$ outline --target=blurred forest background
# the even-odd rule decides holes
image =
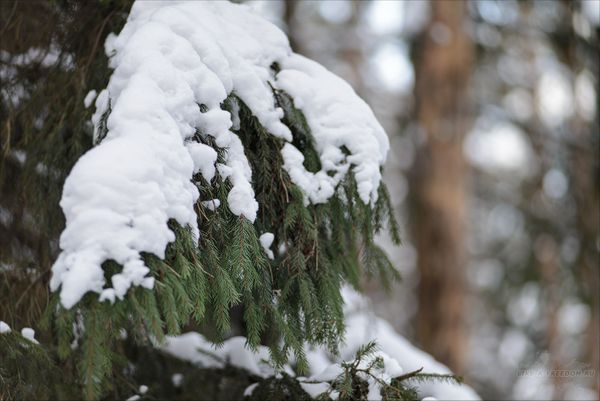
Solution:
[[[250,4],[289,33],[293,49],[321,63],[347,80],[372,107],[388,133],[392,146],[385,173],[403,229],[403,245],[399,248],[387,247],[404,278],[388,295],[373,284],[369,291],[377,313],[389,320],[395,328],[457,372],[464,375],[484,399],[598,399],[600,257],[599,216],[600,150],[597,103],[599,58],[600,1],[378,1],[263,1]],[[575,377],[560,377],[562,370]]]
[[[598,110],[600,0],[565,1],[496,0],[386,1],[266,1],[246,2],[289,34],[293,48],[345,78],[374,110],[389,135],[392,147],[385,173],[403,231],[403,245],[397,248],[386,238],[379,238],[404,278],[387,293],[374,283],[365,283],[377,314],[387,319],[401,333],[465,378],[484,399],[598,399],[600,374],[600,265],[600,186]],[[126,15],[130,0],[79,3],[56,1],[72,8],[67,19],[45,2],[1,2],[0,82],[1,86],[0,275],[16,274],[3,266],[25,264],[21,292],[47,293],[48,268],[56,256],[56,224],[63,218],[58,207],[43,213],[33,205],[57,205],[63,180],[76,158],[91,145],[90,138],[77,133],[91,131],[80,116],[92,114],[82,103],[87,92],[104,86],[108,75],[100,37],[121,28],[114,15]],[[44,305],[27,305],[30,297],[21,297],[0,312],[24,326],[38,316]],[[14,132],[43,132],[43,141],[31,136],[15,137]],[[41,71],[55,85],[37,85]],[[0,279],[0,294],[16,290],[3,288],[9,280]],[[84,62],[73,66],[70,55]],[[18,102],[28,92],[28,102]],[[19,183],[31,182],[31,189]]]

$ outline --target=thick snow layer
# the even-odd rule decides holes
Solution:
[[[332,190],[346,173],[351,164],[357,182],[359,195],[365,204],[376,200],[378,188],[381,180],[380,167],[384,163],[389,147],[389,142],[385,132],[374,116],[372,111],[366,103],[358,97],[349,84],[317,63],[302,56],[294,54],[280,63],[282,70],[277,76],[276,85],[294,98],[294,105],[303,112],[311,129],[323,169],[315,175],[317,189],[305,186],[305,179],[297,183],[305,192],[313,203],[323,203],[332,195]],[[288,149],[283,154],[286,165],[295,170],[301,169],[301,164],[297,163],[298,156],[289,150],[291,145],[287,144]],[[341,148],[346,147],[351,155],[345,155]],[[333,176],[318,173],[333,173]]]
[[[304,166],[304,156],[295,146],[290,143],[286,143],[281,150],[284,162],[284,168],[288,173],[292,181],[302,189],[304,196],[304,203],[307,205],[311,203],[325,203],[335,192],[335,185],[340,179],[343,174],[337,174],[333,177],[328,176],[325,171],[318,171],[316,174],[306,170]]]
[[[209,182],[218,173],[233,185],[226,201],[232,213],[254,221],[259,207],[252,186],[252,171],[240,139],[233,130],[240,127],[236,106],[231,113],[220,108],[227,96],[233,93],[246,104],[266,129],[285,143],[282,150],[286,168],[293,181],[304,191],[306,202],[325,203],[349,169],[355,174],[361,199],[366,203],[374,202],[381,177],[379,171],[388,150],[388,139],[369,108],[346,83],[316,63],[293,53],[283,32],[245,6],[227,2],[139,1],[133,5],[127,23],[118,35],[110,34],[104,45],[113,72],[107,88],[97,94],[93,118],[95,147],[77,162],[65,183],[61,205],[66,217],[66,227],[60,239],[61,254],[53,267],[51,290],[60,290],[61,304],[70,309],[89,291],[100,293],[100,299],[113,302],[123,298],[131,286],[153,287],[153,281],[139,254],[146,251],[163,258],[166,245],[175,239],[167,224],[171,218],[198,234],[194,205],[200,194],[191,178],[198,172]],[[272,87],[285,90],[306,115],[322,165],[322,170],[313,175],[304,168],[302,154],[291,145],[292,133],[282,122],[283,112],[276,104]],[[214,138],[216,145],[226,150],[224,164],[216,164],[216,150],[191,139],[196,133]],[[112,259],[124,267],[106,283],[101,264]],[[277,74],[271,67],[275,62],[282,68]],[[92,101],[93,91],[85,99],[86,105]]]
[[[400,335],[384,320],[372,315],[367,300],[359,294],[347,287],[342,291],[345,300],[346,330],[346,342],[340,347],[340,356],[333,356],[323,349],[306,346],[306,353],[311,377],[297,377],[303,389],[314,398],[323,393],[331,390],[329,383],[343,373],[341,362],[354,360],[356,353],[360,347],[371,341],[376,341],[378,348],[376,352],[361,361],[359,368],[365,368],[373,358],[380,357],[383,361],[383,368],[370,371],[381,381],[390,383],[392,378],[423,368],[423,373],[452,374],[449,369],[424,352],[416,348]],[[245,347],[245,337],[234,337],[225,341],[222,347],[218,348],[198,333],[190,332],[179,336],[168,337],[162,349],[173,356],[205,368],[222,368],[227,363],[246,370],[256,375],[264,378],[275,375],[275,371],[269,363],[269,350],[261,345],[256,353]],[[470,387],[441,381],[420,382],[411,382],[425,399],[456,400],[480,400],[478,396]],[[370,376],[362,375],[369,387],[369,400],[381,400],[381,385]],[[290,374],[291,369],[287,364],[284,369]],[[245,390],[252,391],[255,387],[251,387]]]

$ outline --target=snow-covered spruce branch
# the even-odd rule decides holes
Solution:
[[[52,289],[60,289],[61,302],[65,308],[73,307],[88,290],[101,294],[101,299],[122,299],[131,285],[152,288],[154,281],[139,253],[148,252],[164,259],[166,246],[176,238],[166,223],[171,219],[190,229],[196,239],[199,233],[194,206],[200,197],[192,178],[198,172],[209,183],[217,173],[231,184],[226,203],[232,213],[255,222],[259,208],[253,185],[253,173],[240,134],[239,106],[234,102],[230,111],[222,109],[224,103],[232,93],[243,102],[268,133],[279,139],[284,168],[294,184],[301,188],[306,205],[325,203],[333,196],[348,172],[352,171],[360,198],[366,204],[375,205],[381,178],[380,170],[389,147],[387,136],[369,108],[346,83],[316,63],[292,52],[285,36],[281,31],[243,6],[220,2],[138,2],[133,6],[127,23],[120,35],[108,37],[106,48],[113,74],[107,88],[98,95],[94,120],[97,138],[102,137],[100,144],[82,157],[66,180],[61,205],[68,221],[60,242],[62,252],[53,269]],[[319,171],[309,171],[303,166],[304,156],[289,128],[282,121],[285,112],[276,102],[272,88],[285,92],[305,117],[318,155]],[[124,267],[106,284],[101,264],[112,259]],[[196,133],[213,139],[216,146],[225,149],[224,160],[218,164],[216,149],[193,139]],[[254,181],[261,179],[254,171]]]
[[[460,378],[453,375],[448,368],[434,360],[431,356],[417,349],[392,329],[388,323],[373,315],[367,300],[359,294],[348,288],[343,288],[347,329],[346,340],[341,346],[339,355],[330,354],[326,349],[305,344],[310,376],[306,377],[297,374],[293,361],[279,369],[274,368],[270,361],[268,347],[260,346],[254,351],[246,349],[244,337],[235,337],[227,340],[220,346],[216,346],[199,333],[189,332],[179,336],[169,336],[160,350],[171,356],[188,362],[201,369],[223,369],[230,366],[246,371],[253,379],[243,394],[257,400],[264,399],[267,394],[277,394],[283,387],[296,399],[325,399],[412,400],[430,397],[446,400],[475,400],[479,399],[472,389],[460,382]]]
[[[387,225],[397,240],[398,236],[388,192],[381,182],[381,171],[389,146],[387,136],[369,108],[346,83],[315,62],[293,53],[283,32],[244,6],[222,2],[182,2],[136,2],[121,33],[108,36],[105,47],[113,72],[106,88],[97,95],[94,120],[96,146],[78,160],[65,182],[61,204],[67,223],[60,239],[61,252],[52,270],[51,289],[60,295],[52,305],[61,324],[61,335],[70,336],[69,323],[81,323],[86,332],[77,341],[86,352],[82,370],[86,398],[98,397],[109,369],[107,353],[119,340],[117,327],[134,333],[134,338],[160,343],[166,334],[176,334],[191,321],[212,328],[222,340],[230,329],[230,309],[236,305],[243,305],[243,323],[249,347],[269,343],[274,364],[282,367],[292,350],[301,371],[307,369],[304,342],[325,345],[334,352],[344,332],[341,287],[345,281],[357,286],[363,271],[393,278],[398,274],[372,238]],[[94,361],[102,361],[103,370],[93,370]]]

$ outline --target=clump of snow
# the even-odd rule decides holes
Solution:
[[[320,395],[326,392],[330,389],[330,385],[325,382],[317,383],[313,383],[300,381],[300,385],[305,392],[308,393],[311,398],[316,398]]]
[[[96,99],[97,95],[97,91],[96,90],[92,90],[88,92],[84,99],[84,106],[85,108],[89,108],[92,104],[95,99]]]
[[[8,333],[11,332],[11,329],[9,325],[3,321],[0,321],[0,334]]]
[[[271,232],[268,232],[264,233],[259,237],[260,243],[263,248],[269,259],[273,260],[274,258],[274,254],[272,250],[270,248],[273,242],[274,238],[274,234],[270,233]]]
[[[289,175],[292,181],[302,189],[304,196],[304,200],[305,206],[311,203],[325,203],[335,193],[335,185],[346,171],[333,177],[328,176],[325,171],[320,171],[313,173],[307,170],[304,166],[304,156],[295,146],[290,143],[286,143],[281,150],[284,162],[284,168]]]
[[[345,175],[351,164],[357,183],[359,195],[365,204],[376,201],[378,188],[381,180],[380,168],[384,163],[389,147],[389,139],[367,104],[357,96],[349,84],[319,64],[302,56],[294,54],[280,63],[282,70],[277,76],[276,86],[292,96],[296,107],[302,110],[311,129],[323,169],[313,176],[318,184],[316,190],[312,186],[304,187],[305,179],[298,184],[313,203],[324,203],[332,194],[331,188],[335,187]],[[295,175],[299,175],[298,155],[291,151],[290,144],[286,144],[287,150],[283,153],[287,168],[295,169]],[[350,151],[349,155],[344,154],[343,147]]]
[[[260,383],[254,383],[250,385],[244,390],[243,396],[246,397],[250,397],[258,385]]]
[[[229,179],[233,185],[228,195],[228,204],[229,208],[233,214],[245,217],[252,222],[255,220],[258,209],[258,204],[254,196],[254,191],[251,184],[251,178],[252,174],[250,166],[245,154],[241,140],[233,134],[228,144],[226,158],[226,164],[220,164],[217,166],[223,179]]]
[[[202,206],[206,208],[211,211],[213,211],[217,209],[220,205],[220,200],[218,199],[213,199],[211,200],[202,202]]]
[[[35,331],[31,328],[26,327],[21,330],[21,335],[28,340],[36,344],[39,344],[37,340],[35,338]]]
[[[88,291],[102,293],[105,285],[104,273],[100,265],[107,260],[113,260],[123,266],[123,271],[112,276],[112,288],[105,289],[104,297],[113,301],[115,297],[122,299],[131,285],[153,288],[153,278],[147,276],[149,269],[140,258],[140,251],[150,252],[164,259],[165,246],[176,238],[167,225],[168,219],[173,218],[183,225],[194,228],[197,237],[196,215],[191,207],[199,195],[197,188],[184,175],[192,177],[193,165],[180,137],[167,135],[145,123],[139,123],[137,129],[133,121],[126,135],[112,137],[87,153],[78,161],[65,183],[61,203],[66,219],[66,227],[60,238],[61,253],[53,268],[53,274],[50,284],[52,291],[62,286],[60,295],[62,306],[71,308]],[[118,117],[119,108],[115,107],[112,117]],[[143,90],[144,83],[140,81],[138,90]]]
[[[79,159],[65,182],[61,203],[66,219],[66,227],[60,238],[61,253],[54,266],[50,286],[53,291],[60,289],[61,304],[67,308],[73,307],[89,290],[100,294],[100,299],[112,302],[123,298],[131,286],[153,287],[154,281],[140,256],[143,251],[163,258],[166,246],[175,239],[167,224],[170,219],[190,228],[197,238],[198,230],[194,206],[200,194],[191,178],[198,172],[209,182],[217,172],[232,184],[227,200],[230,212],[254,222],[259,208],[252,185],[252,171],[240,139],[232,129],[239,128],[238,104],[230,113],[220,107],[229,94],[234,94],[245,103],[267,131],[285,142],[282,150],[286,169],[295,183],[303,190],[307,202],[324,203],[333,195],[336,187],[351,168],[356,180],[360,197],[366,203],[374,203],[381,178],[380,171],[389,146],[386,135],[370,109],[346,83],[316,63],[293,53],[283,32],[245,6],[227,2],[139,1],[133,5],[127,22],[120,34],[108,36],[104,46],[113,72],[107,87],[97,95],[93,118],[95,147]],[[304,169],[300,152],[291,145],[292,133],[282,122],[283,110],[276,105],[272,87],[284,90],[293,98],[295,106],[304,112],[313,135],[323,170],[313,174]],[[213,137],[217,146],[226,150],[224,163],[215,165],[217,157],[214,148],[196,142],[192,137],[197,134]],[[124,269],[105,283],[102,262],[113,259]],[[275,63],[282,67],[278,73],[270,67]],[[85,99],[86,105],[92,101],[91,91]]]
[[[143,395],[147,393],[148,391],[148,386],[144,385],[140,385],[138,389],[138,392],[139,394],[134,395],[126,399],[126,401],[136,401],[141,399]]]
[[[217,157],[217,152],[212,148],[204,144],[193,142],[187,142],[187,149],[194,163],[194,172],[200,172],[205,179],[210,182],[214,176],[216,171],[215,164]]]

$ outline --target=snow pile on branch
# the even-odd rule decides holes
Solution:
[[[383,367],[375,369],[368,375],[359,376],[366,381],[369,387],[369,400],[381,400],[381,383],[390,383],[392,378],[422,369],[422,373],[453,374],[446,366],[438,362],[428,354],[416,348],[400,335],[384,320],[373,315],[365,298],[347,287],[343,291],[345,307],[347,341],[341,347],[339,356],[332,355],[322,348],[306,348],[306,355],[309,363],[310,377],[297,377],[302,388],[313,398],[327,392],[330,397],[335,397],[335,393],[330,384],[343,374],[342,363],[354,361],[360,348],[373,341],[377,343],[377,351],[360,360],[358,369],[364,369],[376,358],[382,358]],[[269,352],[267,347],[259,346],[256,353],[245,347],[245,337],[234,337],[225,341],[222,347],[217,347],[198,333],[190,332],[182,335],[168,337],[162,348],[166,353],[204,368],[222,368],[227,364],[246,370],[259,377],[265,378],[273,376],[277,373],[269,363]],[[468,386],[440,380],[423,382],[419,381],[411,382],[417,389],[420,396],[443,400],[479,400],[478,395]],[[289,375],[294,375],[290,365],[286,365],[284,369]],[[253,386],[246,391],[250,392],[257,386]]]
[[[415,347],[407,340],[403,336],[399,335],[387,321],[372,314],[367,301],[362,295],[345,286],[343,293],[345,304],[346,341],[341,350],[340,355],[343,360],[352,357],[358,348],[369,341],[376,341],[380,350],[386,353],[391,358],[395,359],[406,372],[411,372],[423,368],[423,373],[452,374],[449,368],[435,360],[432,356]],[[431,397],[441,400],[480,400],[479,396],[468,386],[451,383],[444,381],[415,382],[419,395]]]
[[[268,348],[264,346],[258,346],[256,353],[245,347],[246,342],[246,338],[237,336],[224,341],[222,345],[216,346],[212,343],[204,338],[201,334],[194,332],[189,332],[178,336],[167,336],[164,343],[161,347],[165,352],[177,358],[191,363],[202,368],[223,368],[227,365],[234,366],[246,370],[252,374],[264,378],[275,375],[275,371],[269,363],[270,357]],[[293,373],[291,369],[288,365],[287,369],[289,373]]]
[[[360,197],[365,204],[375,201],[381,177],[380,168],[384,163],[389,146],[388,138],[367,104],[357,97],[350,85],[317,63],[302,56],[295,54],[280,62],[282,69],[277,76],[276,86],[292,96],[295,106],[303,112],[314,137],[317,151],[323,168],[315,174],[307,171],[302,165],[303,157],[299,150],[289,143],[285,145],[282,151],[286,169],[295,183],[301,188],[312,203],[325,203],[334,193],[336,186],[345,175],[352,163]],[[344,155],[343,147],[349,151],[350,155]]]
[[[27,327],[23,327],[21,331],[21,336],[31,342],[35,344],[39,344],[39,343],[35,338],[35,331],[31,328]],[[12,331],[9,325],[3,321],[0,321],[0,334],[6,334],[11,332]]]
[[[150,252],[163,259],[166,246],[175,237],[166,224],[170,218],[198,233],[194,205],[200,194],[190,179],[198,171],[209,183],[217,171],[233,185],[227,200],[231,212],[254,222],[259,206],[254,196],[251,168],[232,121],[237,119],[220,106],[232,92],[243,101],[266,129],[285,143],[282,150],[286,168],[292,179],[304,192],[307,202],[325,203],[350,168],[354,173],[361,199],[366,203],[375,202],[381,177],[379,169],[384,162],[389,145],[386,135],[369,108],[346,83],[319,65],[293,53],[283,32],[245,6],[222,2],[183,2],[139,1],[134,4],[125,27],[119,35],[110,35],[104,43],[113,73],[107,88],[99,93],[93,118],[97,145],[80,159],[65,182],[61,204],[66,217],[66,227],[59,242],[62,252],[53,267],[52,291],[61,287],[61,305],[70,309],[88,291],[100,293],[103,300],[122,299],[131,286],[154,287],[139,252]],[[296,107],[305,113],[322,166],[322,171],[310,174],[302,164],[302,154],[293,146],[291,130],[282,123],[283,110],[276,106],[273,88],[282,89],[292,96]],[[227,149],[225,164],[215,165],[217,154],[211,147],[191,140],[196,132],[214,138],[217,146]],[[101,263],[112,259],[124,267],[106,283]],[[270,67],[275,63],[282,67],[279,73]]]
[[[368,387],[367,401],[378,401],[382,399],[382,391],[384,385],[390,386],[393,379],[402,375],[403,370],[396,360],[392,358],[383,351],[378,350],[354,361],[357,377],[366,382]],[[348,361],[334,363],[327,366],[319,373],[307,378],[299,377],[300,386],[313,398],[318,398],[321,394],[326,393],[330,398],[335,399],[339,398],[339,391],[334,388],[330,383],[342,380],[346,371],[343,364],[348,364]],[[312,370],[321,363],[311,365]],[[377,359],[381,361],[381,366],[377,363]],[[326,358],[323,354],[321,358]]]
[[[3,321],[0,321],[0,334],[7,333],[11,332],[11,329],[9,325]]]

